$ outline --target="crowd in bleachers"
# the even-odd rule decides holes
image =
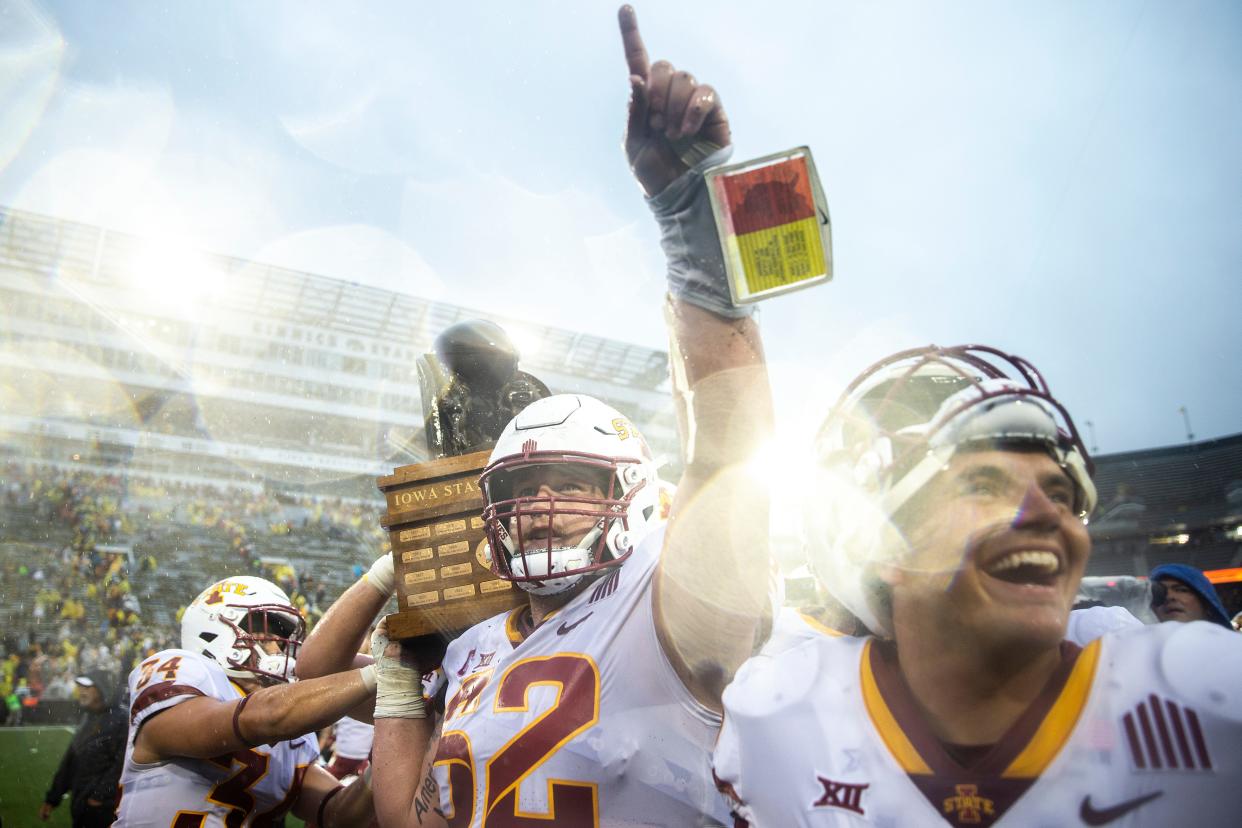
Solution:
[[[215,576],[254,573],[280,584],[313,624],[354,574],[354,561],[342,561],[336,579],[296,568],[294,561],[265,554],[276,543],[296,544],[299,538],[337,539],[357,548],[357,559],[369,560],[388,548],[379,520],[382,504],[162,481],[10,462],[4,466],[3,517],[0,528],[0,614],[6,626],[0,646],[0,697],[5,699],[10,725],[41,700],[69,698],[74,675],[101,668],[121,677],[136,659],[177,643],[180,611],[206,583],[169,576],[161,569],[189,564]],[[178,541],[189,533],[206,545],[206,561],[184,560],[204,552],[184,549]]]

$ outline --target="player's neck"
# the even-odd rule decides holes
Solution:
[[[545,619],[549,615],[563,607],[582,591],[590,579],[584,579],[573,587],[561,593],[555,595],[543,596],[531,594],[529,596],[532,626],[537,628]]]
[[[960,640],[946,640],[924,629],[897,627],[897,659],[901,674],[932,730],[942,741],[962,745],[982,745],[997,742],[1038,696],[1061,663],[1060,648],[999,652],[989,648],[967,646]]]

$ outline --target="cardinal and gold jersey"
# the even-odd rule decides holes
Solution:
[[[1211,624],[1198,622],[1144,627],[1106,635],[1082,648],[1065,641],[1059,669],[1032,705],[996,744],[982,748],[945,745],[935,737],[899,674],[891,644],[872,638],[813,636],[776,654],[756,656],[745,664],[724,694],[725,720],[713,759],[717,782],[741,823],[768,828],[799,826],[1051,826],[1242,825],[1242,637]]]
[[[723,824],[730,817],[710,778],[710,753],[720,718],[697,702],[682,684],[658,642],[652,606],[652,579],[663,538],[662,530],[648,535],[627,561],[600,577],[534,630],[524,628],[525,607],[478,624],[450,645],[443,663],[448,683],[444,719],[433,772],[439,786],[441,807],[451,826],[541,825],[545,828],[587,828],[594,826],[698,826]]]
[[[121,780],[121,794],[115,826],[128,828],[257,828],[275,823],[297,799],[306,768],[317,759],[319,748],[314,734],[273,745],[264,745],[209,759],[176,758],[142,765],[133,760],[134,741],[142,724],[160,712],[200,696],[231,702],[245,695],[216,662],[190,651],[170,648],[145,660],[129,675],[130,729]]]
[[[803,608],[782,607],[777,614],[770,634],[762,649],[763,654],[773,656],[808,639],[823,636],[836,637],[848,634],[826,625],[821,617],[822,611],[814,606]],[[1066,640],[1082,647],[1105,634],[1143,626],[1141,621],[1123,608],[1099,606],[1070,611]]]

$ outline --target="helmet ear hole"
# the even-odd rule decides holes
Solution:
[[[199,636],[200,639],[209,643],[213,642],[218,636],[216,633],[208,631],[202,631]]]

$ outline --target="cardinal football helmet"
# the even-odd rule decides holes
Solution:
[[[181,644],[183,649],[199,653],[217,662],[230,677],[269,682],[293,682],[296,657],[306,632],[304,620],[283,590],[267,580],[250,576],[240,576],[222,580],[210,586],[197,596],[186,609],[182,619]],[[264,644],[275,641],[281,650],[270,654]]]
[[[563,394],[536,400],[515,417],[503,431],[479,480],[485,503],[484,522],[494,574],[538,596],[556,594],[575,586],[587,573],[621,564],[648,529],[662,519],[662,487],[647,442],[628,419],[600,401],[583,395]],[[514,493],[515,474],[527,468],[567,467],[599,480],[600,497],[575,492],[520,496]],[[523,538],[523,526],[542,521],[549,525],[559,516],[588,516],[596,520],[581,540],[571,545],[554,545],[555,537]]]
[[[877,564],[897,562],[906,546],[892,517],[948,463],[957,450],[974,445],[1044,449],[1059,463],[1077,487],[1074,507],[1084,521],[1095,505],[1096,491],[1091,479],[1092,463],[1067,410],[1053,397],[1039,372],[1027,360],[986,346],[968,345],[944,348],[932,346],[899,352],[871,366],[849,385],[821,427],[815,444],[821,497],[808,504],[804,525],[809,562],[818,580],[873,632],[890,633],[885,590],[874,572]]]

